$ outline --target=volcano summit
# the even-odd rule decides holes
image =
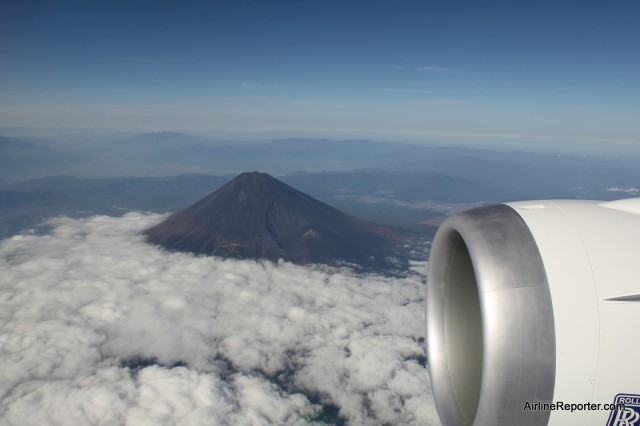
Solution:
[[[352,262],[369,267],[380,267],[386,263],[386,258],[393,255],[405,237],[393,231],[368,221],[351,216],[313,198],[285,184],[265,173],[253,172],[241,174],[216,191],[190,207],[171,216],[163,222],[146,231],[149,241],[172,250],[227,257],[247,259],[266,259],[274,261],[281,259],[299,264],[318,263]]]

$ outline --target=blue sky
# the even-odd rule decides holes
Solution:
[[[13,1],[0,4],[0,126],[129,127],[150,130],[216,129],[302,131],[331,134],[342,132],[355,136],[375,134],[423,137],[455,136],[512,140],[614,141],[640,145],[640,4],[637,0],[581,1],[262,1]]]

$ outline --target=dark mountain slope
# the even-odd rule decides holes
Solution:
[[[151,242],[173,250],[237,258],[266,259],[275,261],[281,258],[298,264],[313,263],[332,263],[336,261],[354,262],[366,266],[383,266],[386,256],[392,256],[396,247],[404,239],[402,235],[378,225],[344,213],[293,188],[264,173],[253,172],[241,174],[218,190],[187,209],[173,215],[160,224],[148,230],[147,234]]]

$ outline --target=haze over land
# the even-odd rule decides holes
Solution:
[[[48,140],[7,137],[0,138],[0,210],[0,236],[9,236],[52,215],[64,214],[79,217],[94,214],[115,214],[138,210],[165,213],[183,209],[212,192],[241,172],[256,170],[270,173],[297,189],[349,213],[384,224],[422,233],[432,233],[438,217],[476,205],[512,200],[542,198],[578,198],[611,199],[637,196],[640,179],[638,160],[630,155],[586,155],[498,151],[460,147],[431,146],[360,140],[290,139],[246,143],[213,140],[175,132],[141,134],[124,139],[87,142],[83,145]]]
[[[185,424],[266,425],[270,424],[439,425],[431,395],[424,348],[424,297],[426,262],[431,239],[440,222],[455,212],[490,203],[535,198],[590,198],[607,200],[640,196],[640,51],[639,2],[632,0],[608,2],[576,1],[499,2],[369,1],[91,2],[26,0],[0,3],[0,365],[0,425]],[[170,252],[145,242],[143,232],[223,186],[241,172],[264,171],[300,191],[341,210],[412,236],[400,275],[368,274],[354,268],[229,259]]]
[[[166,2],[135,1],[119,4],[87,2],[27,0],[0,4],[0,127],[54,127],[44,137],[67,132],[65,128],[108,129],[112,132],[140,132],[195,129],[228,140],[280,139],[287,136],[341,139],[362,138],[397,141],[573,152],[607,151],[613,142],[636,152],[640,134],[638,69],[640,58],[637,47],[639,4],[632,0],[608,2],[590,1],[485,2],[383,1],[298,1]]]

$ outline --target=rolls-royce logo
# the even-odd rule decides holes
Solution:
[[[608,426],[640,426],[640,395],[634,394],[617,394],[614,400],[614,404],[624,404],[624,409],[615,411],[611,411],[607,425]]]

